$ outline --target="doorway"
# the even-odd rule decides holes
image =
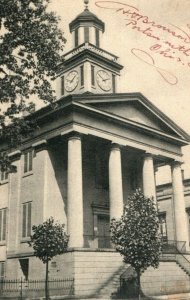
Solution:
[[[98,218],[98,247],[101,248],[110,248],[110,223],[109,216],[103,215],[99,215]]]

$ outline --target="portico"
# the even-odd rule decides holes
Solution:
[[[128,198],[139,188],[144,192],[145,196],[152,198],[159,212],[160,224],[160,231],[165,242],[175,242],[174,246],[183,245],[183,250],[190,261],[189,255],[186,250],[189,250],[189,235],[187,221],[190,204],[190,190],[187,184],[185,204],[182,178],[181,165],[183,161],[181,147],[190,144],[190,136],[164,114],[141,93],[118,93],[118,78],[123,67],[119,62],[119,57],[100,47],[102,36],[105,31],[105,23],[88,9],[88,1],[85,0],[85,9],[69,25],[73,40],[73,46],[57,67],[56,90],[56,105],[43,107],[25,118],[34,121],[38,124],[32,135],[25,138],[22,144],[13,150],[5,140],[0,143],[1,153],[7,152],[12,162],[17,168],[17,172],[9,174],[1,171],[0,193],[1,197],[0,206],[1,231],[0,248],[0,261],[1,279],[44,279],[45,267],[34,255],[33,249],[28,246],[33,225],[41,224],[50,217],[65,225],[69,236],[69,247],[67,253],[56,257],[49,265],[49,279],[71,278],[74,285],[71,290],[77,296],[110,298],[112,292],[116,292],[120,284],[120,275],[126,271],[126,265],[110,243],[110,219],[120,218]],[[170,293],[183,291],[178,286],[181,279],[187,284],[186,291],[189,286],[189,276],[172,260],[170,271],[165,260],[154,274],[151,269],[144,281],[144,287],[148,294],[151,286],[153,294],[163,294],[163,287],[167,286],[163,275],[166,270],[177,288],[171,286],[169,281],[167,288]],[[155,173],[159,166],[170,165],[172,189],[169,184],[156,191]],[[176,281],[173,281],[173,272],[178,272]]]
[[[186,243],[186,251],[189,245],[188,228],[186,223],[186,215],[181,172],[181,156],[175,145],[175,153],[173,150],[173,141],[170,145],[169,139],[164,136],[162,143],[159,135],[159,142],[164,145],[158,148],[157,144],[156,133],[153,140],[150,139],[149,134],[139,130],[139,123],[133,130],[141,134],[141,143],[133,138],[133,141],[128,139],[129,130],[122,129],[122,135],[116,137],[114,125],[113,132],[100,131],[99,124],[97,123],[98,127],[75,125],[75,131],[68,138],[68,232],[70,236],[70,247],[85,247],[96,248],[100,245],[108,247],[107,239],[109,239],[109,220],[113,218],[118,218],[122,215],[123,209],[128,197],[134,192],[136,188],[141,188],[147,197],[153,197],[153,202],[158,206],[156,198],[155,169],[161,165],[168,164],[171,166],[173,193],[173,232],[167,239]],[[145,144],[146,139],[149,139],[149,145]],[[105,243],[100,242],[101,239],[105,239]]]

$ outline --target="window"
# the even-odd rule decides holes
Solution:
[[[5,262],[4,261],[0,261],[0,280],[4,279],[5,275]]]
[[[79,31],[79,29],[78,27],[75,31],[75,47],[78,47],[78,37],[79,33],[78,35]]]
[[[85,43],[88,42],[89,42],[89,27],[84,27],[84,39]]]
[[[28,258],[26,259],[19,259],[19,261],[21,269],[26,281],[28,280],[29,266],[29,260]]]
[[[81,86],[84,86],[84,66],[81,66],[80,69],[81,77],[80,75],[81,79]]]
[[[31,211],[32,203],[30,202],[26,203],[24,203],[23,205],[22,224],[22,237],[25,238],[30,237],[31,233]]]
[[[25,153],[24,154],[24,173],[26,173],[32,171],[33,155],[33,151],[31,150]]]
[[[1,172],[0,177],[1,182],[2,181],[4,181],[8,180],[8,172],[4,171],[1,171],[0,174]]]
[[[96,27],[95,31],[96,41],[96,46],[99,47],[100,45],[99,41],[100,43],[99,36],[99,31]]]
[[[65,86],[64,77],[63,75],[61,78],[61,95],[64,95]]]
[[[94,66],[91,66],[91,83],[93,87],[95,84],[95,70],[94,72],[95,68]]]
[[[7,215],[7,210],[5,207],[4,209],[0,209],[0,241],[5,241],[6,239],[6,231]]]
[[[167,229],[166,218],[166,214],[164,213],[162,214],[160,214],[159,217],[160,233],[162,237],[163,242],[167,242],[168,239],[167,234]]]

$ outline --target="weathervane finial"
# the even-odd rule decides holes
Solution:
[[[84,0],[85,8],[87,11],[88,9],[89,0]]]

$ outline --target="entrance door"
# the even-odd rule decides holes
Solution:
[[[98,216],[98,247],[101,248],[110,248],[110,231],[109,233],[110,225],[109,216],[100,216],[102,215]]]

